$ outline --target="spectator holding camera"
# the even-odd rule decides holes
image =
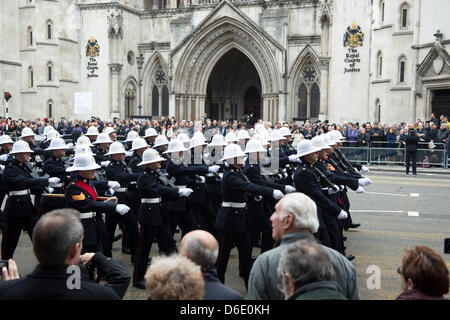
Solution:
[[[123,263],[106,257],[101,252],[81,254],[84,230],[79,217],[79,212],[72,209],[60,209],[49,212],[39,220],[34,229],[33,236],[33,251],[39,263],[31,274],[23,278],[18,278],[17,266],[13,260],[9,260],[9,269],[3,268],[2,272],[4,280],[9,280],[0,283],[0,300],[118,300],[124,296],[130,282],[131,277]],[[105,271],[106,285],[101,285],[90,281],[85,266],[94,264]]]
[[[401,284],[403,292],[395,299],[400,300],[445,300],[443,296],[449,292],[449,272],[445,262],[435,251],[425,246],[416,246],[414,249],[407,250],[403,258],[401,267],[398,268],[397,271],[401,279]]]

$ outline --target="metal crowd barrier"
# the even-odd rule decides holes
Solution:
[[[348,143],[340,148],[341,152],[345,155],[347,159],[353,162],[368,164],[382,164],[405,165],[406,161],[406,155],[405,148],[401,146],[401,143],[394,143],[395,147],[387,147],[388,142],[384,141],[377,141],[375,142],[371,142],[369,146],[365,147],[359,147],[352,143]],[[434,143],[434,148],[430,148],[430,144],[422,142],[418,144],[417,158],[416,159],[417,165],[425,168],[430,167],[437,167],[448,168],[448,159],[449,155],[444,143]]]

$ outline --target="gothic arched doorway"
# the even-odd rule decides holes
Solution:
[[[210,118],[219,120],[226,119],[228,115],[235,119],[240,120],[243,115],[249,114],[250,110],[254,112],[255,117],[260,117],[262,113],[261,106],[261,82],[256,68],[247,56],[237,49],[233,48],[226,53],[218,60],[211,73],[208,81],[207,90],[207,97],[205,103],[205,110]]]

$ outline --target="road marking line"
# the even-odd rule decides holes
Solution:
[[[366,191],[363,193],[372,194],[384,195],[391,196],[403,196],[408,197],[411,195],[399,194],[392,193],[388,193],[372,192]]]
[[[350,212],[370,212],[387,213],[403,213],[406,211],[400,211],[384,210],[350,210]]]
[[[419,216],[419,212],[413,211],[408,211],[408,216],[412,216],[417,217]]]
[[[418,193],[410,193],[410,196],[413,197],[419,197],[420,194]]]

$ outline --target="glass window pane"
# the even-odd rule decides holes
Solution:
[[[302,119],[306,119],[307,117],[307,89],[304,83],[302,83],[299,89],[298,102],[298,117]]]
[[[158,116],[159,110],[159,94],[158,90],[156,86],[154,86],[152,92],[152,116]]]
[[[318,85],[316,84],[318,83],[314,83],[311,93],[311,118],[318,118],[320,110],[320,90]]]
[[[168,116],[169,114],[169,94],[168,90],[166,86],[164,86],[162,92],[162,116]]]

